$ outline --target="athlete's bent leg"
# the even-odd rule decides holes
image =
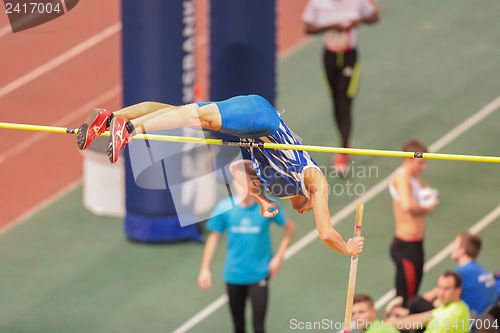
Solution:
[[[119,152],[131,140],[126,136],[130,136],[134,133],[145,133],[146,131],[165,130],[184,127],[199,128],[216,131],[241,137],[257,137],[271,134],[278,130],[280,122],[280,118],[275,109],[262,97],[255,95],[235,97],[221,102],[193,103],[178,107],[169,106],[151,111],[153,107],[137,107],[126,110],[122,109],[116,115],[121,114],[120,118],[135,116],[144,112],[142,116],[129,120],[125,125],[120,122],[114,127],[121,139],[115,140],[115,131],[111,131],[111,143],[115,146],[111,149],[110,160],[115,163]],[[125,129],[128,133],[123,134]]]
[[[177,107],[160,103],[146,102],[122,109],[114,113],[115,116],[122,117],[130,120],[138,132],[157,130],[172,129],[182,127],[202,128],[242,137],[258,137],[274,133],[279,127],[280,118],[273,106],[263,97],[256,95],[234,97],[220,102],[193,103]]]
[[[155,102],[143,102],[123,108],[112,113],[114,116],[119,117],[125,118],[129,120],[135,119],[152,113],[162,109],[168,109],[174,107],[174,106],[168,104]]]
[[[201,128],[209,130],[219,130],[221,125],[221,119],[220,112],[217,105],[213,103],[204,106],[200,106],[195,103],[194,103],[176,107],[170,107],[161,109],[151,114],[131,120],[131,122],[137,133],[143,133],[147,131],[164,130],[186,127],[195,128]]]
[[[118,159],[120,153],[131,140],[133,134],[140,133],[145,133],[149,131],[174,129],[184,127],[201,128],[211,130],[218,130],[221,124],[220,115],[217,105],[212,103],[208,105],[201,107],[196,104],[190,104],[178,107],[170,106],[158,109],[152,112],[146,113],[140,117],[129,120],[123,117],[114,117],[111,122],[110,131],[111,135],[110,142],[108,149],[108,156],[111,162],[115,163]],[[128,117],[133,112],[138,110],[127,113]]]
[[[220,113],[221,122],[219,132],[245,138],[250,138],[270,135],[278,130],[280,123],[280,117],[272,105],[263,97],[256,95],[249,95],[245,96],[237,96],[221,102],[216,102]]]
[[[251,137],[267,135],[276,131],[279,126],[279,115],[269,102],[260,96],[256,95],[239,96],[220,102],[194,103],[176,107],[159,103],[146,102],[117,111],[114,115],[129,119],[137,132],[172,129],[183,127],[200,128],[217,131],[242,137]]]
[[[129,106],[114,112],[113,113],[105,109],[94,109],[89,115],[87,119],[79,128],[77,138],[77,146],[82,150],[87,148],[91,144],[93,140],[109,128],[114,117],[123,118],[128,120],[140,117],[155,117],[154,113],[161,109],[167,110],[171,106],[163,103],[149,102],[144,102]]]

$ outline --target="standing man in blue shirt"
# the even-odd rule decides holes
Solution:
[[[284,255],[292,239],[294,228],[293,222],[285,216],[282,210],[278,208],[278,212],[274,217],[268,218],[261,215],[259,206],[249,193],[247,179],[244,169],[237,166],[244,161],[236,161],[229,167],[234,178],[233,185],[236,196],[220,202],[216,207],[207,225],[211,233],[206,243],[198,280],[199,287],[203,290],[209,290],[212,284],[210,265],[221,234],[227,233],[227,250],[224,269],[224,279],[226,283],[229,302],[235,333],[245,332],[245,305],[248,296],[252,302],[254,332],[261,333],[265,331],[264,326],[268,300],[268,280],[276,276],[280,270]],[[270,229],[271,222],[283,228],[284,234],[276,254],[273,257]]]
[[[462,299],[469,307],[472,313],[478,315],[482,315],[487,308],[496,303],[497,297],[496,285],[494,276],[476,262],[476,260],[481,250],[482,242],[479,237],[468,232],[463,232],[455,239],[452,252],[451,257],[459,266],[455,271],[461,276],[463,285]]]

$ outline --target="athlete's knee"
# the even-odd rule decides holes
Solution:
[[[194,128],[198,128],[202,127],[203,117],[203,116],[200,112],[201,108],[197,105],[193,103],[194,104],[187,104],[181,107],[178,111],[184,122],[186,127]]]
[[[218,108],[216,104],[212,103],[201,106],[197,103],[193,103],[185,106],[188,110],[188,127],[197,128],[201,128],[209,130],[219,130],[221,127],[221,116]]]

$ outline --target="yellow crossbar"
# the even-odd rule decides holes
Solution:
[[[305,145],[278,144],[272,143],[258,143],[234,141],[230,141],[218,139],[205,139],[192,137],[172,136],[152,134],[136,134],[133,138],[138,139],[173,142],[202,144],[211,145],[224,145],[250,147],[259,147],[267,149],[296,150],[323,153],[340,153],[354,155],[365,155],[387,157],[414,158],[419,158],[439,160],[476,162],[487,163],[500,163],[500,157],[496,156],[485,156],[469,155],[449,154],[433,153],[411,152],[384,150],[334,147]],[[58,127],[24,124],[0,122],[0,129],[6,129],[44,132],[68,134],[77,134],[78,129],[73,128]],[[109,132],[103,132],[101,136],[110,136]]]

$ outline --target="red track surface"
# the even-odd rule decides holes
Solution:
[[[1,121],[66,126],[76,126],[89,110],[80,109],[93,100],[116,87],[120,81],[119,33],[103,41],[8,94],[0,98],[0,117]],[[0,197],[0,227],[4,226],[82,176],[82,161],[73,138],[29,132],[19,132],[3,130],[0,135],[0,182],[2,190]],[[58,19],[33,29],[14,34],[10,33],[0,38],[0,88],[24,75],[119,21],[119,0],[97,1],[81,1],[77,8]],[[119,107],[121,99],[116,88],[114,92],[96,103],[113,109]],[[2,15],[2,27],[6,24],[5,16]]]
[[[300,18],[301,18],[302,12],[308,0],[278,0],[277,10],[278,14],[278,21],[277,25],[278,29],[278,48],[280,53],[285,52],[299,45],[305,38],[303,25]]]
[[[80,2],[76,8],[60,18],[36,28],[14,34],[10,33],[0,37],[0,121],[63,126],[77,126],[92,107],[99,106],[115,109],[121,106],[120,81],[120,33],[115,33],[51,69],[43,72],[30,80],[26,80],[15,89],[1,96],[2,89],[13,83],[18,83],[20,78],[94,36],[99,35],[102,31],[120,22],[119,0],[87,0]],[[75,139],[53,134],[1,130],[0,135],[0,229],[8,225],[49,197],[78,180],[82,174],[82,160],[76,148]],[[279,46],[281,52],[293,46],[304,37],[299,19],[305,0],[295,1],[279,0]],[[207,22],[203,19],[199,25],[199,51],[200,65],[198,71],[199,77],[206,78],[208,74],[206,63],[208,38],[204,33]],[[201,80],[199,96],[206,97],[206,80]],[[6,15],[0,13],[0,29],[8,24]],[[206,8],[206,0],[197,0],[202,8]]]

